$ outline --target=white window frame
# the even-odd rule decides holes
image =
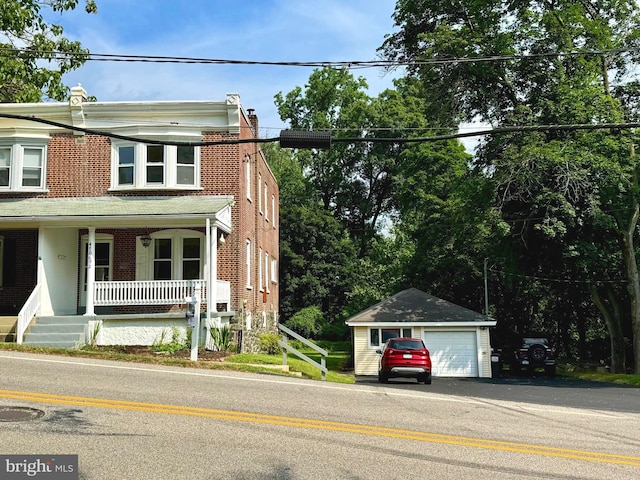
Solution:
[[[269,265],[269,253],[265,251],[264,264],[265,286],[266,292],[270,294],[270,287],[269,274],[270,270]]]
[[[268,186],[266,182],[265,181],[264,188],[264,203],[265,217],[265,221],[269,222],[269,216],[268,209],[269,211],[268,202]]]
[[[246,276],[246,289],[252,289],[251,278],[251,240],[247,239],[246,238],[245,253]]]
[[[249,201],[252,201],[252,191],[251,186],[252,182],[251,175],[251,160],[249,156],[245,156],[245,182],[246,196]]]
[[[0,185],[0,192],[4,191],[13,192],[37,192],[46,191],[47,153],[47,144],[45,140],[29,139],[12,139],[9,141],[0,139],[0,149],[8,150],[9,154],[9,165],[0,167],[3,169],[8,169],[8,185]],[[40,170],[39,181],[39,185],[33,186],[24,186],[23,183],[25,178],[24,171],[32,167],[25,166],[24,160],[25,158],[25,150],[38,150],[40,153],[40,164],[37,168]]]
[[[152,241],[148,248],[147,267],[147,279],[154,280],[155,248],[156,240],[167,239],[171,240],[171,280],[182,280],[184,276],[183,263],[185,259],[183,256],[183,243],[184,239],[197,238],[200,240],[199,273],[197,280],[204,280],[205,240],[204,234],[193,230],[181,229],[172,229],[155,232],[151,234]]]
[[[262,254],[263,251],[261,247],[259,248],[258,261],[258,277],[259,283],[258,287],[260,293],[264,291],[263,282],[263,273]]]
[[[157,145],[133,142],[115,141],[112,145],[111,154],[112,158],[111,171],[111,190],[142,190],[146,189],[155,190],[160,189],[191,190],[200,188],[200,146],[193,147],[193,183],[179,183],[178,170],[188,165],[178,163],[178,145],[163,145],[163,178],[162,182],[147,182],[147,166],[160,166],[160,162],[152,163],[147,163],[147,149]],[[119,176],[120,162],[120,149],[125,147],[133,147],[134,158],[133,163],[133,184],[120,184]]]
[[[271,260],[271,282],[275,284],[278,283],[278,274],[277,259],[273,258]]]
[[[260,190],[261,189],[262,181],[262,175],[258,173],[258,183],[257,190],[256,194],[258,199],[258,209],[260,214],[262,215],[263,213],[262,198]]]
[[[370,327],[368,331],[368,338],[369,348],[379,348],[385,344],[387,340],[383,340],[385,336],[383,333],[383,331],[391,332],[389,331],[396,331],[399,333],[393,336],[401,336],[412,337],[412,328],[410,327],[396,326],[398,327]],[[377,337],[378,343],[374,342],[375,338],[373,337]],[[387,338],[392,338],[394,337],[388,337],[387,334]]]
[[[275,195],[272,194],[271,199],[271,212],[273,220],[272,225],[273,223],[273,228],[276,228],[276,221],[275,223],[276,216],[276,212]]]
[[[251,285],[251,240],[247,239],[245,246],[245,265],[247,269],[247,280],[246,284],[247,290],[251,290],[253,288]]]

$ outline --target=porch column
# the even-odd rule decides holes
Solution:
[[[208,286],[209,284],[207,306],[209,319],[213,312],[217,312],[217,253],[218,231],[217,227],[213,226],[211,229],[211,235],[208,243],[209,255],[209,277],[207,280]],[[220,317],[216,316],[216,326],[220,328]]]
[[[87,263],[86,309],[85,316],[91,316],[95,315],[94,306],[94,295],[95,273],[95,227],[88,227]]]

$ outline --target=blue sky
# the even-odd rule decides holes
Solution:
[[[392,16],[395,6],[394,0],[246,0],[239,2],[212,0],[98,0],[98,15],[87,15],[80,7],[77,11],[49,17],[63,26],[67,37],[79,41],[94,53],[209,58],[260,61],[337,61],[374,60],[385,35],[394,31]],[[260,120],[260,136],[265,137],[276,135],[287,126],[279,119],[273,100],[275,93],[287,93],[295,87],[304,85],[313,70],[309,67],[201,65],[105,62],[92,61],[64,77],[69,87],[80,83],[100,101],[178,100],[224,100],[227,93],[238,93],[245,109],[254,108]],[[367,78],[370,97],[391,86],[393,76],[375,68],[354,70],[353,75]]]

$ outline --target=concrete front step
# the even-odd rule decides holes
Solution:
[[[31,324],[24,337],[24,344],[38,346],[42,346],[62,348],[72,348],[85,343],[85,328],[88,322],[87,318],[80,316],[59,316],[55,317],[37,317]]]
[[[15,333],[15,328],[17,320],[17,316],[0,316],[0,342],[16,342]]]

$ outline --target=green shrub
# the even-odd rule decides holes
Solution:
[[[259,336],[259,345],[262,352],[268,354],[275,354],[282,353],[282,348],[278,343],[281,338],[279,335],[268,333],[270,334],[263,334]]]
[[[171,341],[166,341],[168,336],[166,328],[162,333],[159,339],[155,340],[151,348],[152,351],[157,352],[164,352],[170,354],[189,348],[186,341],[181,335],[179,330],[175,327],[173,327]]]
[[[323,320],[323,315],[321,310],[316,306],[310,306],[302,309],[296,313],[289,319],[285,323],[286,326],[300,335],[306,338],[311,338],[320,330],[320,326]]]
[[[211,328],[210,333],[215,349],[219,351],[230,351],[232,336],[230,328],[226,325],[222,325],[224,326]]]

